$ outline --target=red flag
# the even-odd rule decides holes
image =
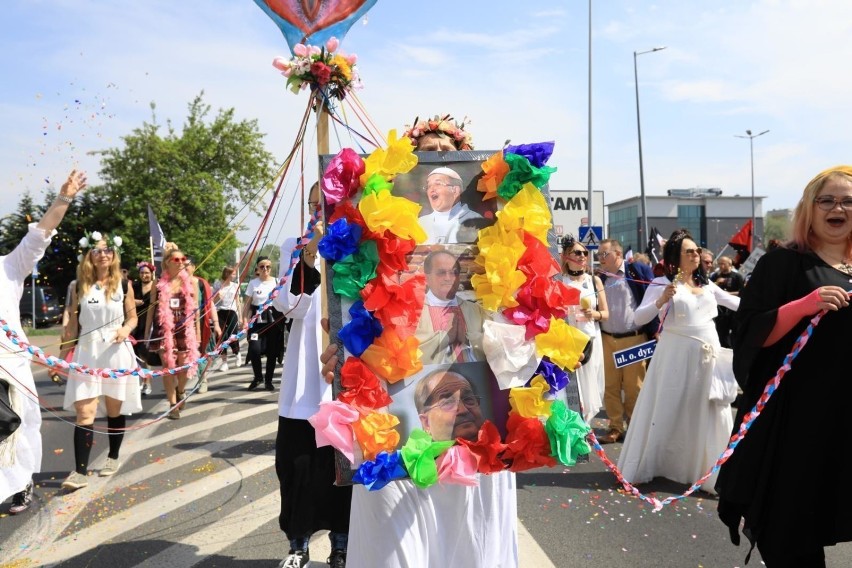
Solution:
[[[750,254],[752,246],[753,238],[752,221],[748,220],[731,239],[728,244],[732,247],[736,248],[741,247],[745,247],[746,251]]]
[[[752,228],[752,221],[748,220],[732,238],[728,243],[737,253],[734,264],[737,269],[747,259],[751,252],[753,239]]]

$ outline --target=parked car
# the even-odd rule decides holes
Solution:
[[[33,314],[33,287],[24,288],[22,297],[19,305],[21,322],[23,327],[34,327],[34,322],[37,327],[43,327],[61,322],[63,308],[60,303],[60,299],[54,288],[42,286],[36,286],[35,307],[35,314]]]

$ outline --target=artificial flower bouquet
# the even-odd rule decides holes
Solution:
[[[313,91],[320,89],[327,97],[342,100],[350,90],[362,87],[356,68],[357,55],[353,54],[348,55],[338,50],[339,41],[332,37],[321,47],[312,45],[296,44],[293,49],[293,58],[276,57],[273,61],[273,66],[281,71],[287,79],[287,85],[294,94],[309,87]]]

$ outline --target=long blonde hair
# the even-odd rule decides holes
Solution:
[[[852,183],[852,166],[837,166],[821,172],[810,181],[805,188],[802,196],[795,209],[792,225],[792,241],[800,251],[809,251],[815,248],[814,236],[811,230],[813,219],[814,201],[825,184],[831,179],[840,179]],[[852,247],[852,233],[849,238],[849,247]]]
[[[80,297],[85,296],[89,290],[97,281],[97,272],[92,259],[94,248],[100,243],[105,241],[98,241],[98,243],[93,243],[91,248],[84,254],[80,263],[77,269],[77,283]],[[116,292],[120,285],[122,278],[120,267],[120,255],[117,249],[114,248],[113,258],[108,268],[106,283],[106,297],[109,298]],[[78,296],[78,303],[80,299]]]

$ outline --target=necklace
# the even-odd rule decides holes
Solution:
[[[841,258],[840,260],[836,262],[828,255],[823,252],[817,254],[830,265],[837,270],[841,271],[847,275],[852,275],[852,265],[845,258]],[[840,267],[835,265],[840,264]]]
[[[566,272],[571,276],[580,276],[586,273],[584,270],[580,270],[574,271],[575,270],[566,269]]]

